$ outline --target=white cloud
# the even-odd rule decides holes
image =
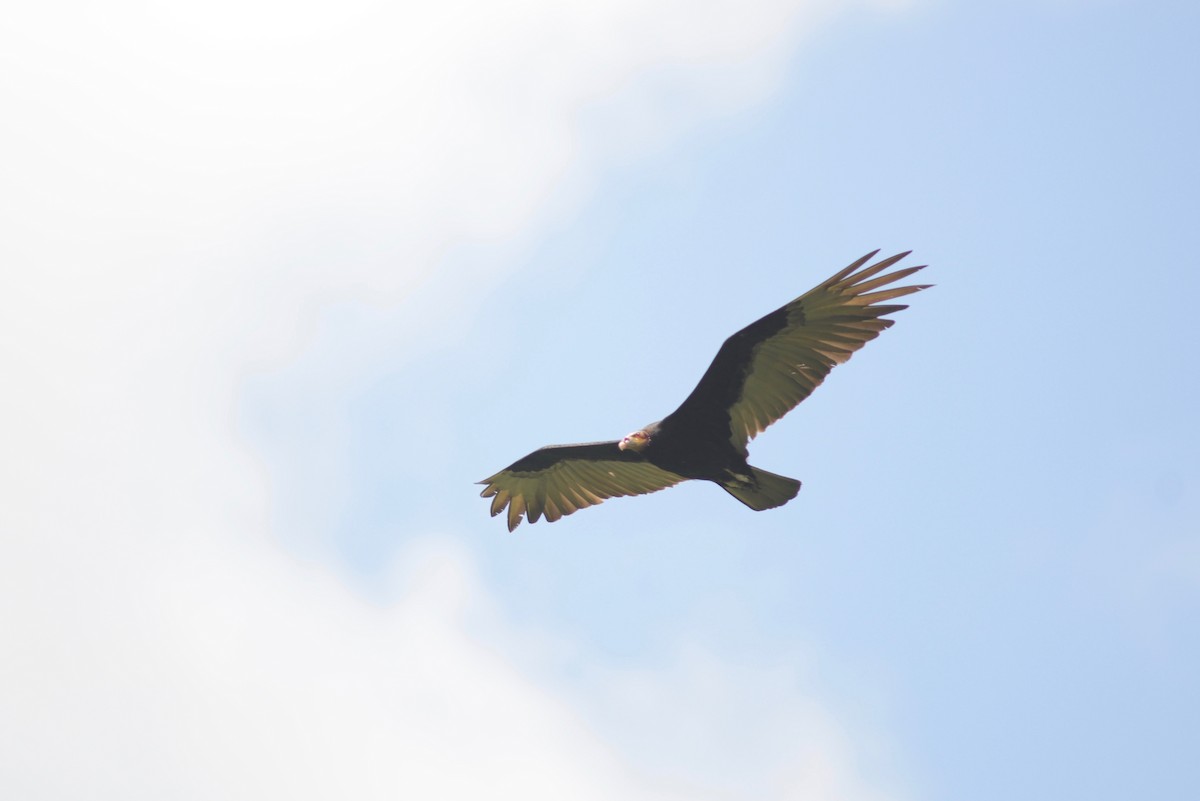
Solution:
[[[821,799],[825,801],[874,801],[897,797],[896,792],[881,790],[879,770],[890,770],[883,743],[865,741],[863,728],[849,726],[834,716],[812,688],[804,654],[793,654],[791,660],[764,664],[727,662],[694,647],[683,647],[668,667],[655,669],[587,668],[582,682],[588,691],[587,717],[602,731],[623,744],[637,770],[681,788],[688,785],[729,798]],[[871,782],[863,776],[863,759],[873,760],[877,769]]]
[[[568,174],[578,184],[611,146],[580,133],[580,109],[621,92],[605,129],[627,149],[663,141],[680,125],[761,97],[798,32],[839,3],[617,2],[577,7],[539,1],[500,4],[464,2],[436,4],[217,2],[198,10],[136,3],[28,5],[10,11],[0,32],[1,131],[0,347],[5,389],[0,395],[0,531],[0,628],[12,654],[0,664],[0,786],[8,796],[177,797],[392,795],[395,788],[443,797],[479,796],[500,785],[532,798],[639,797],[638,785],[555,697],[527,682],[464,635],[442,582],[382,610],[361,602],[320,570],[291,563],[264,543],[269,514],[264,478],[230,431],[237,377],[261,359],[286,356],[313,307],[348,292],[395,298],[439,268],[439,255],[458,240],[530,238]],[[450,587],[475,592],[453,555],[443,563]],[[643,91],[635,79],[649,71],[667,76]]]
[[[459,616],[476,589],[459,556],[434,550],[415,557],[421,579],[399,604],[378,609],[349,594],[342,583],[321,569],[298,567],[260,543],[230,544],[217,532],[193,530],[140,552],[126,551],[124,567],[109,555],[84,566],[56,555],[25,581],[14,575],[23,606],[5,626],[18,625],[20,649],[5,661],[0,691],[5,758],[0,783],[9,797],[333,798],[423,797],[650,798],[562,703],[522,678],[509,665],[465,635]]]

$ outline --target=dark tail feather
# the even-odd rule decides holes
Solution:
[[[778,507],[786,503],[796,496],[801,486],[800,481],[750,466],[751,482],[733,480],[721,486],[745,505],[757,511]]]

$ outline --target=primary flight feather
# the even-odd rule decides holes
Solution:
[[[887,302],[929,287],[925,285],[888,286],[923,269],[922,265],[880,274],[909,254],[902,253],[864,267],[879,251],[864,256],[808,292],[727,338],[691,395],[673,413],[616,441],[542,447],[483,481],[482,497],[492,497],[491,515],[507,511],[508,528],[512,532],[524,517],[533,523],[543,516],[551,522],[609,498],[654,492],[692,478],[713,481],[754,511],[773,508],[789,502],[798,493],[801,482],[747,465],[747,442],[804,400],[832,370],[895,321],[884,317],[908,307]]]

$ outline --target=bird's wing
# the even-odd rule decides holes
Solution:
[[[836,365],[846,362],[852,354],[895,321],[883,317],[908,307],[884,302],[927,288],[924,284],[880,289],[922,269],[923,265],[878,275],[907,255],[907,251],[864,268],[865,264],[877,254],[877,250],[861,258],[805,294],[729,337],[693,392],[669,419],[676,423],[711,429],[728,427],[730,442],[744,453],[746,443],[809,396]]]
[[[683,481],[683,477],[655,466],[633,451],[621,451],[615,441],[543,447],[483,481],[482,497],[492,497],[491,514],[495,517],[507,507],[508,530],[513,531],[525,516],[533,524],[543,515],[551,523],[582,508],[600,503],[607,498],[649,493],[669,487]]]

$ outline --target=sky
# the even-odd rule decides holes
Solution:
[[[1200,65],[1193,51],[1200,11],[1187,2],[867,0],[437,4],[254,1],[200,6],[60,3],[15,8],[0,33],[0,371],[0,637],[0,793],[11,798],[513,798],[891,801],[1194,798],[1200,793],[1200,633],[1200,382],[1192,300],[1200,289],[1191,239],[1200,210]],[[873,249],[904,251],[934,285],[796,410],[750,444],[751,463],[805,482],[789,505],[757,514],[699,481],[507,532],[474,483],[543,444],[616,438],[670,412],[690,391],[725,337]]]

